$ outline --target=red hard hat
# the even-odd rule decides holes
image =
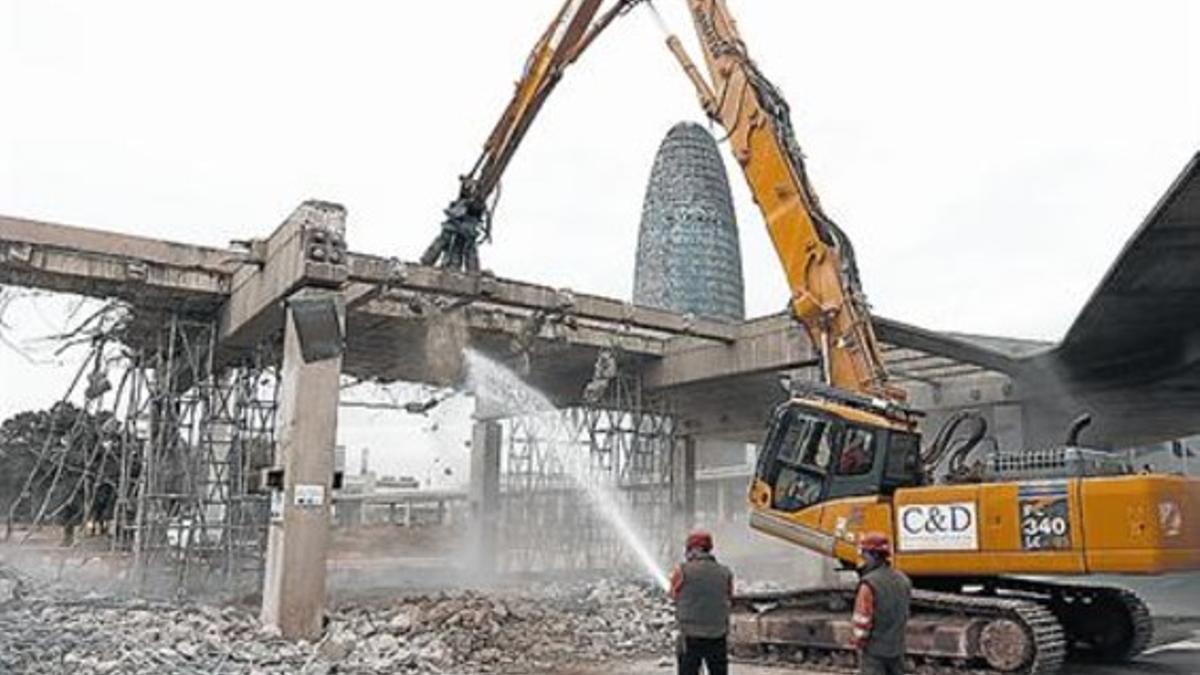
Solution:
[[[705,551],[711,551],[713,547],[713,540],[712,536],[709,532],[702,530],[695,530],[687,536],[685,549],[699,549]]]
[[[877,532],[871,532],[863,536],[860,542],[859,548],[861,553],[874,553],[881,554],[886,556],[891,554],[891,542],[887,535]]]

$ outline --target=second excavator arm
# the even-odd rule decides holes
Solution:
[[[562,77],[565,71],[615,19],[643,0],[621,0],[601,14],[605,0],[565,0],[563,6],[538,41],[529,56],[512,98],[487,140],[481,154],[469,173],[460,177],[459,194],[446,209],[441,231],[422,256],[421,264],[442,266],[474,272],[479,271],[478,244],[490,237],[492,205],[488,203],[498,191],[500,179],[537,114]]]
[[[792,292],[791,308],[821,354],[825,382],[837,389],[892,401],[902,400],[903,394],[889,384],[863,292],[853,250],[848,237],[824,212],[807,176],[803,155],[795,138],[788,104],[777,88],[764,76],[750,56],[724,0],[687,0],[712,82],[705,81],[674,35],[668,35],[667,44],[696,88],[703,109],[726,130],[731,150],[763,215]]]

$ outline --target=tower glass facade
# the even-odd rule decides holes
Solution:
[[[727,175],[714,138],[704,127],[694,123],[680,123],[671,129],[662,143],[655,159],[645,197],[639,233],[634,285],[634,304],[725,320],[743,320],[745,315],[743,279],[738,232]]]

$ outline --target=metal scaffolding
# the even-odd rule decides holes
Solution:
[[[672,467],[678,439],[675,419],[665,398],[646,396],[637,375],[619,370],[609,378],[603,393],[576,407],[509,418],[503,421],[504,450],[501,457],[501,511],[497,538],[502,569],[512,572],[621,569],[633,565],[633,554],[596,504],[597,494],[611,499],[645,541],[667,543],[676,525],[672,500]],[[663,560],[669,553],[655,545],[653,555]]]
[[[6,534],[10,537],[16,524],[25,528],[24,540],[49,523],[64,526],[63,544],[75,544],[75,531],[81,524],[109,536],[109,550],[131,553],[135,578],[144,582],[152,578],[159,589],[165,580],[180,589],[205,582],[213,573],[227,576],[260,570],[264,554],[268,505],[265,496],[255,491],[258,469],[271,465],[274,452],[278,357],[265,347],[251,352],[233,366],[219,371],[213,366],[218,328],[214,321],[190,319],[173,314],[137,315],[117,303],[108,303],[64,338],[64,344],[88,344],[90,351],[60,402],[36,419],[32,435],[38,444],[22,449],[31,456],[21,490],[8,506]],[[69,403],[82,395],[82,407]]]
[[[261,349],[235,367],[218,372],[213,368],[217,330],[214,322],[190,321],[171,316],[159,333],[136,350],[130,368],[134,382],[128,401],[122,457],[123,478],[116,509],[116,543],[124,542],[133,553],[135,570],[143,580],[148,571],[170,569],[181,588],[214,573],[229,575],[260,570],[264,548],[268,506],[265,496],[255,492],[256,470],[270,464],[275,444],[275,417],[278,383],[276,358]]]

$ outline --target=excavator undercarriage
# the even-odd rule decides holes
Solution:
[[[1112,587],[1067,585],[1004,577],[978,579],[962,578],[917,579],[912,601],[912,615],[907,628],[908,672],[1036,675],[1057,673],[1065,659],[1102,663],[1125,662],[1145,650],[1153,634],[1147,606],[1132,592]],[[857,657],[849,647],[855,587],[845,586],[790,591],[744,594],[735,597],[730,640],[735,657],[745,660],[797,664],[819,669],[840,669],[854,666]]]

